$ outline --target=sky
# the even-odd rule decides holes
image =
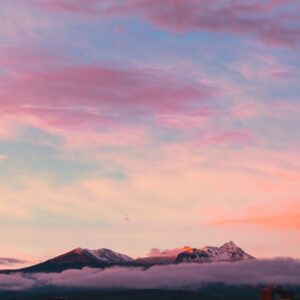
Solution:
[[[206,245],[219,246],[231,239],[250,254],[262,258],[292,256],[300,259],[300,122],[299,118],[300,108],[300,1],[294,0],[81,0],[0,0],[0,233],[1,239],[0,256],[5,267],[11,262],[26,261],[30,263],[54,256],[80,246],[93,249],[108,248],[136,257],[147,255],[152,248],[170,250],[187,245],[195,247]]]

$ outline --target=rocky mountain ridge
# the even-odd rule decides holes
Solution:
[[[178,255],[157,257],[158,256],[151,256],[134,259],[124,254],[105,248],[94,250],[83,248],[77,248],[64,254],[58,256],[41,263],[26,268],[15,270],[4,270],[0,273],[26,272],[30,273],[39,272],[61,272],[68,269],[81,269],[85,267],[98,268],[105,268],[114,266],[135,267],[141,267],[148,268],[157,265],[163,265],[179,263],[194,263],[215,262],[219,262],[223,261],[232,262],[255,258],[248,254],[235,244],[233,242],[229,242],[220,247],[216,247],[208,246],[197,249],[198,248],[184,247],[183,250]]]

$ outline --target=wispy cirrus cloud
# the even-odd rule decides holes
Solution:
[[[209,97],[212,91],[208,87],[186,83],[175,77],[165,76],[158,71],[160,70],[125,69],[107,66],[77,66],[63,67],[56,70],[50,71],[33,72],[24,74],[15,80],[12,78],[7,80],[7,86],[4,90],[5,96],[14,96],[12,102],[23,101],[29,106],[28,100],[33,105],[41,105],[46,103],[63,106],[72,104],[75,108],[82,105],[89,107],[93,107],[105,109],[113,107],[133,108],[138,110],[163,111],[170,111],[182,108],[183,109],[191,103],[196,100]],[[2,103],[5,99],[2,95]]]
[[[272,207],[266,208],[262,205],[250,206],[243,211],[240,212],[239,216],[231,216],[220,218],[219,220],[212,222],[213,225],[223,227],[227,227],[239,225],[241,226],[260,227],[271,230],[296,231],[300,231],[300,207],[298,201],[282,201],[273,205]],[[295,178],[290,178],[282,177],[282,180],[290,180],[288,181],[298,180]]]
[[[68,149],[72,145],[77,148],[84,144],[98,146],[122,146],[140,142],[145,144],[151,125],[155,125],[171,129],[186,130],[203,127],[209,119],[215,116],[214,107],[214,99],[221,91],[215,86],[209,86],[200,82],[183,79],[177,73],[167,72],[163,69],[138,66],[131,66],[123,67],[116,64],[98,64],[94,65],[73,63],[68,59],[64,61],[63,57],[37,52],[33,52],[28,49],[2,49],[3,68],[6,72],[2,76],[0,98],[2,108],[0,115],[8,124],[18,116],[18,122],[13,121],[12,128],[16,127],[16,134],[22,133],[22,127],[29,126],[63,136]],[[218,135],[228,135],[228,139],[223,136],[222,140],[233,140],[238,141],[239,137],[233,138],[230,130],[224,128]],[[222,139],[214,137],[214,142],[218,143]],[[85,133],[81,135],[73,134],[79,131]]]
[[[184,0],[176,1],[170,0],[164,1],[152,0],[140,1],[136,0],[116,1],[100,1],[94,0],[89,2],[78,0],[72,2],[55,0],[56,1],[36,1],[40,6],[50,10],[63,12],[70,14],[93,17],[128,16],[137,16],[145,20],[149,21],[156,26],[165,29],[180,33],[192,31],[210,32],[217,33],[225,33],[255,38],[270,46],[276,46],[295,47],[299,46],[299,38],[300,28],[299,19],[296,12],[299,8],[299,4],[296,0],[280,1],[269,0],[267,1],[252,1],[244,2],[215,0],[207,2],[201,2],[194,0]]]
[[[60,58],[56,62],[55,57],[30,55],[22,53],[16,57],[20,60],[16,63],[14,50],[12,56],[5,60],[4,68],[8,70],[7,74],[2,75],[0,99],[3,108],[1,112],[1,116],[13,116],[17,115],[21,118],[29,120],[39,119],[50,127],[75,127],[89,125],[93,127],[111,127],[130,122],[133,116],[137,116],[140,120],[159,113],[178,113],[191,110],[193,105],[207,100],[216,93],[216,88],[185,81],[174,75],[165,73],[159,69],[154,69],[139,67],[121,67],[114,65],[78,65],[74,64],[60,65]],[[43,68],[46,64],[51,66]]]
[[[252,141],[253,143],[254,139],[255,138],[251,135],[250,131],[244,130],[236,130],[234,131],[219,132],[215,131],[210,132],[208,131],[204,132],[202,135],[200,134],[195,142],[196,144],[203,145],[207,144],[220,145],[240,144],[247,143]]]
[[[0,265],[18,265],[27,263],[27,261],[16,258],[8,258],[0,257]]]
[[[294,212],[296,213],[286,213],[274,215],[267,214],[263,216],[251,216],[233,219],[220,220],[214,223],[217,225],[222,226],[247,225],[251,225],[270,228],[271,229],[282,229],[284,230],[289,229],[296,230],[300,230],[300,213]]]

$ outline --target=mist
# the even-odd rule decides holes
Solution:
[[[285,258],[279,258],[270,260],[253,260],[231,263],[226,262],[210,263],[186,263],[163,266],[155,266],[148,269],[136,268],[114,267],[105,269],[85,268],[78,270],[67,270],[61,273],[46,273],[24,274],[20,273],[8,275],[0,275],[0,290],[6,290],[19,291],[42,287],[50,287],[69,288],[73,287],[80,288],[111,289],[178,289],[196,289],[212,283],[221,283],[231,285],[248,285],[267,284],[290,285],[300,285],[300,260]]]

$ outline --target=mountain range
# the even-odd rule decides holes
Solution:
[[[231,261],[238,261],[242,260],[253,259],[254,257],[248,254],[239,247],[231,241],[227,243],[220,247],[207,246],[199,249],[195,248],[191,248],[181,253],[179,253],[176,259],[176,262],[208,262]]]
[[[126,255],[104,248],[96,250],[92,250],[83,248],[77,248],[71,251],[53,258],[41,263],[28,267],[16,270],[7,270],[1,271],[2,273],[23,272],[31,273],[36,272],[60,272],[69,269],[80,269],[84,267],[101,268],[105,268],[115,266],[142,267],[149,267],[157,265],[162,265],[180,263],[190,263],[219,262],[221,261],[232,262],[251,259],[255,258],[248,254],[231,241],[219,247],[213,247],[209,246],[198,248],[184,247],[178,255],[168,256],[152,256],[134,259]]]

